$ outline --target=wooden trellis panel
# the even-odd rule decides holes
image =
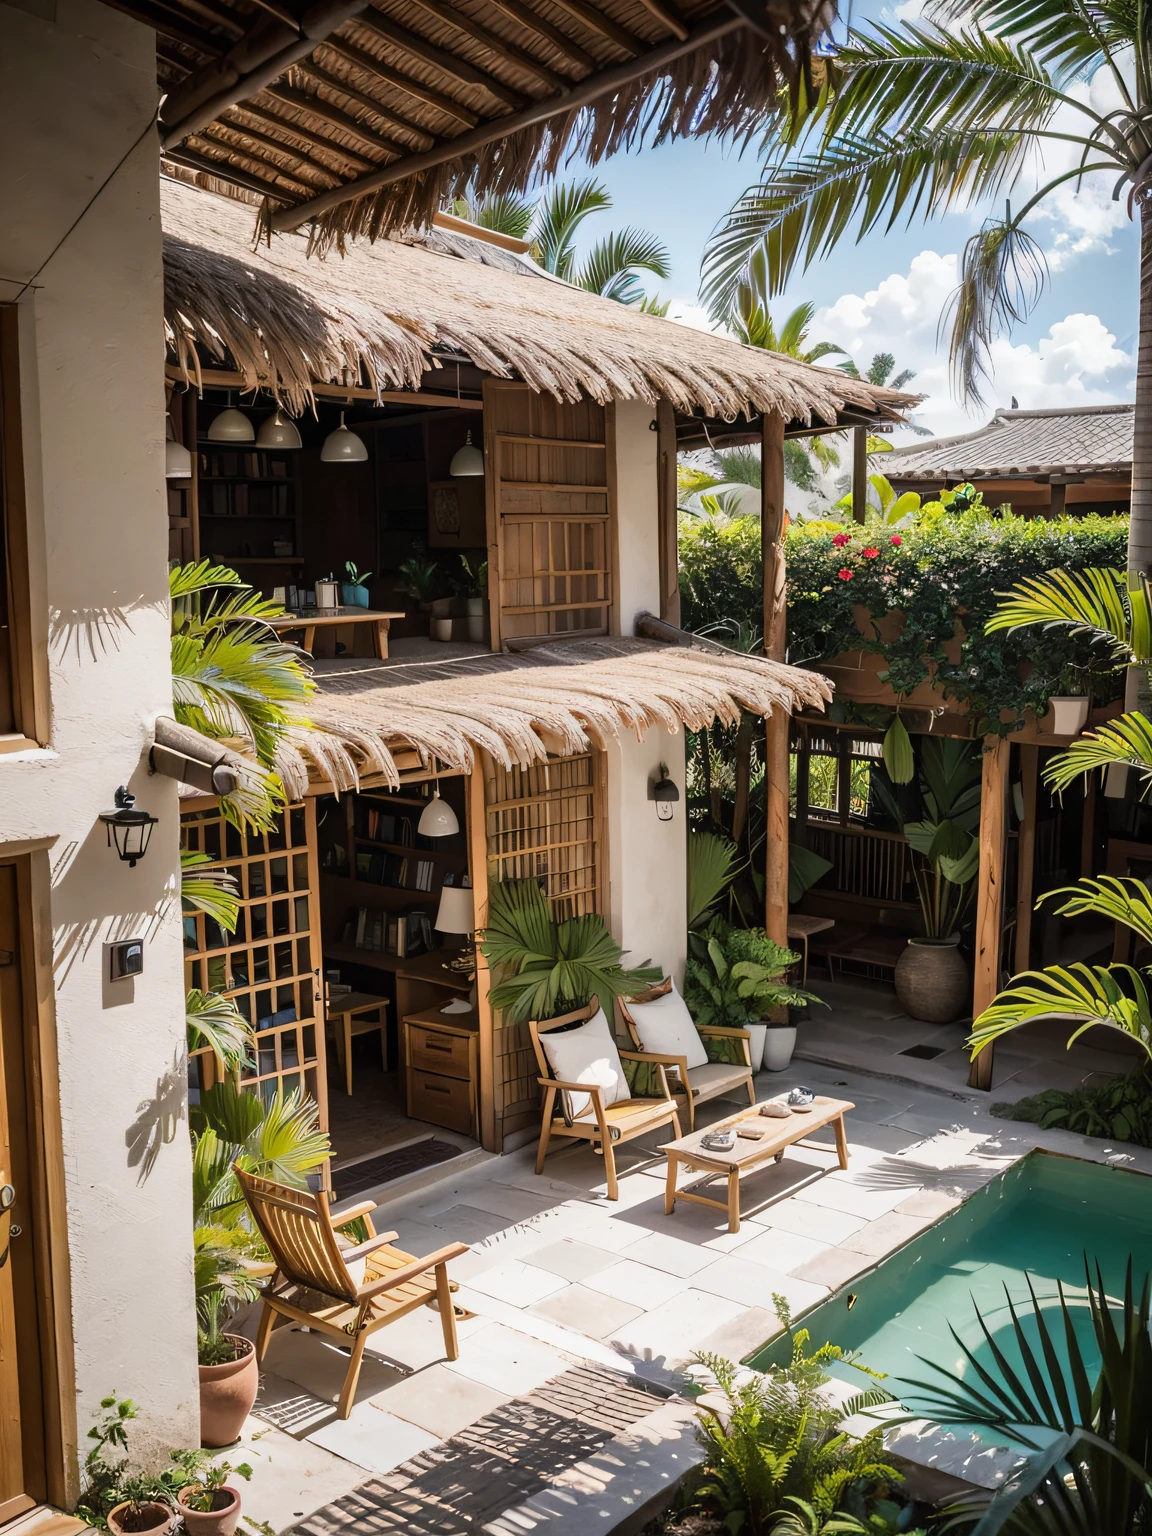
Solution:
[[[599,634],[610,632],[613,607],[613,572],[616,541],[615,512],[606,409],[588,400],[566,405],[522,387],[488,380],[484,388],[489,537],[489,589],[492,596],[493,649],[507,639],[572,633]]]
[[[488,887],[504,879],[539,878],[558,918],[606,910],[606,802],[604,754],[594,751],[570,757],[551,758],[544,764],[506,769],[485,758],[485,824]],[[493,1038],[493,1092],[496,1124],[501,1138],[539,1121],[538,1073],[526,1025],[503,1026],[497,1014]]]
[[[183,847],[206,853],[235,876],[242,894],[236,931],[229,935],[204,914],[184,914],[185,986],[228,995],[255,1030],[255,1060],[240,1079],[240,1086],[269,1100],[300,1087],[318,1103],[321,1128],[328,1127],[325,1051],[319,971],[321,956],[314,799],[289,808],[276,831],[245,836],[226,823],[218,807],[185,812],[182,819]],[[218,1079],[221,1065],[210,1050],[194,1052],[190,1064],[190,1088],[193,1094]]]

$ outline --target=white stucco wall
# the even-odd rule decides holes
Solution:
[[[656,418],[655,409],[642,400],[622,400],[615,403],[616,480],[617,488],[619,576],[619,633],[631,636],[636,615],[645,610],[659,615],[660,607],[658,528],[658,433],[650,427]]]
[[[609,817],[610,907],[612,932],[628,953],[627,964],[637,965],[649,960],[681,983],[686,950],[686,840],[684,738],[661,729],[650,731],[643,742],[624,735],[607,752]],[[658,820],[656,803],[648,798],[648,784],[658,776],[662,761],[682,794],[669,821]]]
[[[166,575],[167,527],[163,472],[162,282],[156,137],[148,127],[157,106],[153,33],[96,0],[24,0],[0,6],[0,263],[0,299],[11,299],[63,240],[20,301],[24,455],[34,556],[33,606],[48,635],[52,734],[45,750],[0,758],[0,843],[53,837],[51,912],[80,1446],[101,1397],[113,1391],[138,1403],[135,1450],[199,1442],[190,1230],[190,1160],[185,1091],[182,956],[178,889],[178,811],[173,781],[147,774],[151,720],[171,708]],[[136,791],[141,805],[161,818],[146,857],[133,871],[118,861],[97,818],[123,782]],[[109,939],[145,936],[145,974],[130,982],[105,981]]]

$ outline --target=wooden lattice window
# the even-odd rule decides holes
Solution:
[[[602,829],[603,787],[603,753],[591,752],[570,757],[552,758],[542,764],[507,769],[490,763],[486,783],[486,829],[489,881],[540,878],[558,916],[568,917],[602,909],[604,845]]]
[[[183,844],[188,849],[205,852],[235,876],[242,897],[236,930],[230,935],[204,914],[184,914],[185,985],[230,996],[255,1032],[254,1061],[240,1079],[241,1087],[261,1094],[266,1101],[300,1088],[318,1103],[321,1127],[327,1129],[327,1094],[319,969],[321,963],[314,800],[288,808],[275,832],[243,835],[225,821],[218,807],[186,812],[182,818]],[[211,1051],[200,1050],[190,1060],[190,1089],[193,1095],[217,1079],[220,1065]]]

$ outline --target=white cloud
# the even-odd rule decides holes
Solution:
[[[892,352],[898,369],[913,368],[916,376],[909,388],[929,397],[917,413],[918,422],[938,434],[972,430],[987,417],[986,409],[970,415],[951,396],[947,359],[947,338],[938,338],[939,315],[958,279],[958,255],[925,250],[915,257],[906,273],[894,273],[863,295],[848,294],[816,313],[813,336],[838,342],[865,366],[877,352]],[[1097,404],[1131,397],[1134,390],[1134,359],[1116,346],[1116,339],[1095,314],[1074,313],[1051,325],[1047,334],[1032,342],[996,341],[991,350],[992,380],[986,390],[987,405],[1008,405],[1014,395],[1025,408]]]
[[[667,318],[676,322],[701,331],[724,334],[724,328],[715,324],[711,319],[705,307],[691,300],[674,298],[670,302]]]

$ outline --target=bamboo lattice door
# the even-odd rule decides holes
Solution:
[[[185,986],[228,995],[256,1033],[253,1058],[239,1079],[240,1087],[260,1094],[266,1102],[299,1088],[318,1103],[321,1128],[328,1126],[325,1050],[319,971],[321,963],[314,799],[288,809],[275,832],[243,835],[225,822],[219,808],[186,812],[182,818],[183,847],[205,852],[234,875],[240,890],[240,913],[235,931],[230,935],[204,914],[184,914]],[[211,1049],[192,1053],[189,1065],[192,1094],[219,1079],[221,1065]]]
[[[611,630],[615,539],[615,499],[610,487],[607,410],[594,402],[561,403],[519,385],[486,380],[484,405],[489,511],[489,566],[494,650],[506,639],[574,633],[603,634]]]

